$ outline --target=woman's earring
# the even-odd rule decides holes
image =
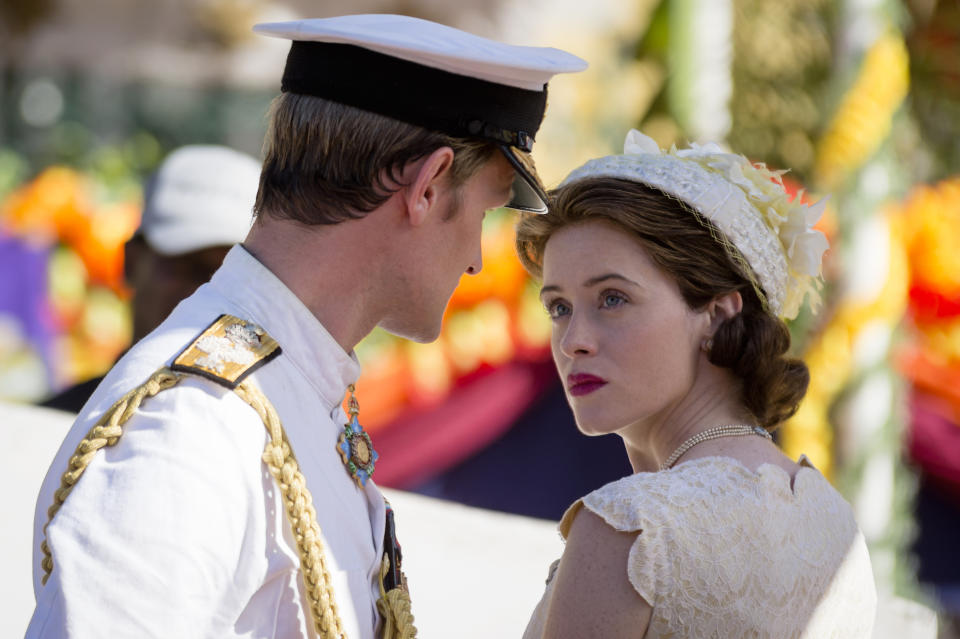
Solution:
[[[701,350],[708,354],[710,353],[713,347],[714,342],[712,337],[705,340],[701,345]]]

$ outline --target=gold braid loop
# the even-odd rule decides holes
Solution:
[[[326,564],[321,536],[312,499],[274,407],[258,388],[248,380],[238,385],[233,391],[258,413],[271,438],[261,457],[280,488],[300,557],[301,567],[315,629],[322,639],[346,639],[333,593],[332,580]],[[186,375],[162,367],[144,383],[122,397],[98,420],[78,446],[54,496],[54,504],[47,510],[48,518],[43,528],[44,538],[41,547],[44,557],[42,561],[44,572],[41,583],[46,584],[53,569],[52,554],[45,537],[48,526],[98,450],[116,444],[123,432],[123,426],[137,410],[144,399],[178,384]],[[408,592],[399,587],[385,593],[382,579],[389,568],[389,559],[385,556],[381,567],[380,586],[381,598],[376,604],[384,619],[384,639],[414,639],[416,635]]]
[[[246,380],[235,388],[235,392],[259,414],[270,435],[270,441],[265,448],[262,458],[280,488],[300,557],[301,570],[310,605],[315,629],[322,638],[346,639],[333,593],[332,580],[326,564],[320,531],[311,497],[302,474],[284,433],[279,417],[272,405],[259,389]]]
[[[383,619],[383,639],[415,639],[417,634],[411,609],[411,602],[408,591],[402,587],[396,587],[386,592],[383,585],[385,577],[390,569],[390,559],[385,553],[381,562],[380,579],[380,597],[377,602],[377,607]]]
[[[153,396],[161,391],[174,386],[184,377],[165,367],[155,372],[145,383],[126,394],[111,407],[96,423],[77,447],[75,454],[69,459],[67,471],[62,475],[60,487],[54,492],[54,502],[47,511],[48,518],[43,528],[44,538],[40,546],[44,557],[41,563],[44,573],[40,583],[45,585],[53,569],[52,554],[46,539],[47,528],[56,514],[98,450],[107,446],[114,446],[123,432],[123,426],[136,411],[144,398]]]

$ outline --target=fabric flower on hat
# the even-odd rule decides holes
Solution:
[[[750,245],[753,238],[729,232],[726,238],[746,258],[775,314],[788,319],[795,318],[805,299],[809,297],[814,308],[819,302],[819,279],[823,254],[829,245],[825,236],[813,227],[822,215],[826,204],[825,199],[811,206],[802,203],[802,192],[791,199],[783,186],[782,176],[786,171],[771,171],[762,164],[753,164],[744,156],[725,152],[715,143],[703,145],[693,144],[687,149],[662,152],[654,140],[633,129],[625,140],[624,155],[658,154],[670,156],[694,163],[702,169],[722,177],[741,191],[750,205],[747,211],[731,203],[704,210],[693,197],[687,198],[671,184],[668,189],[713,222],[748,215],[756,216],[776,239],[783,259],[773,259]],[[668,186],[649,179],[642,180],[662,190]],[[779,266],[785,262],[785,273]]]

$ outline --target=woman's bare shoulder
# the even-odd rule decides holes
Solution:
[[[639,532],[619,532],[588,509],[579,509],[570,525],[566,547],[555,577],[544,638],[555,639],[594,636],[603,636],[611,639],[642,636],[649,622],[652,608],[635,590],[628,579],[628,566],[630,551]]]

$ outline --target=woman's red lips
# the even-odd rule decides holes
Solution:
[[[571,395],[578,396],[589,394],[600,388],[606,384],[606,380],[596,376],[588,374],[572,374],[567,377],[568,390]]]

